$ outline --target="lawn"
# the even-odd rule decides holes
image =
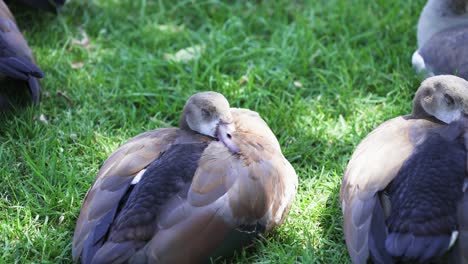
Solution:
[[[71,0],[57,16],[17,7],[12,9],[44,73],[42,104],[0,117],[0,263],[70,263],[73,231],[82,201],[100,166],[109,154],[128,139],[147,130],[177,125],[180,112],[187,98],[197,91],[212,90],[223,93],[234,107],[248,108],[259,112],[279,139],[284,154],[296,169],[300,183],[296,201],[285,224],[276,232],[258,241],[255,248],[240,252],[233,261],[241,263],[349,263],[343,236],[339,192],[341,177],[352,151],[362,138],[385,119],[410,112],[412,97],[421,79],[412,70],[410,60],[416,44],[416,21],[424,1],[348,0],[295,1],[287,0],[269,1]],[[170,55],[189,47],[198,47],[199,55],[186,63],[171,59]]]

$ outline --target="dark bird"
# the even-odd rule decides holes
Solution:
[[[244,109],[231,108],[223,95],[213,92],[204,92],[193,95],[187,102],[180,119],[180,128],[163,128],[141,134],[130,140],[110,155],[101,168],[93,185],[85,197],[75,230],[72,248],[74,260],[84,263],[199,263],[214,258],[231,255],[235,249],[248,244],[259,234],[279,226],[285,219],[297,190],[298,179],[294,169],[282,154],[278,141],[268,126],[256,112]]]
[[[26,41],[20,31],[12,14],[4,2],[0,0],[0,110],[8,109],[14,100],[18,98],[11,98],[17,96],[25,87],[29,87],[33,103],[38,103],[39,101],[41,87],[38,78],[43,78],[43,73],[36,65],[31,50],[28,46]]]
[[[6,2],[19,2],[26,5],[31,6],[29,7],[45,10],[51,12],[56,13],[60,7],[61,7],[65,4],[66,0],[9,0]]]
[[[368,259],[372,259],[374,263],[392,263],[400,261],[423,262],[445,259],[445,263],[468,263],[468,188],[467,160],[468,106],[468,82],[456,76],[442,75],[425,79],[416,93],[411,114],[390,119],[379,126],[366,137],[357,147],[349,162],[342,180],[341,197],[345,238],[349,253],[354,263],[367,263]]]
[[[428,0],[421,14],[419,19],[417,32],[418,48],[414,53],[412,57],[412,63],[414,68],[419,72],[423,73],[428,76],[447,74],[452,74],[463,78],[468,79],[468,0]]]

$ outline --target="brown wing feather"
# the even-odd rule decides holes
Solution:
[[[207,148],[202,156],[189,193],[189,200],[191,204],[200,206],[223,198],[228,200],[229,207],[224,208],[222,213],[227,221],[249,223],[263,218],[269,229],[280,224],[283,220],[296,192],[298,182],[296,172],[282,154],[278,141],[267,125],[256,112],[243,109],[232,109],[233,114],[236,125],[236,131],[233,135],[233,139],[241,151],[239,156],[231,153],[219,142],[213,143]],[[210,185],[202,184],[209,181]]]
[[[94,234],[97,222],[107,215],[110,212],[115,209],[131,181],[136,174],[147,166],[153,161],[176,140],[179,130],[175,128],[168,128],[155,130],[141,134],[128,141],[114,152],[105,162],[101,168],[94,184],[88,192],[85,197],[75,229],[73,244],[73,257],[76,261],[80,256],[83,249],[83,244],[89,236]]]
[[[344,232],[349,253],[354,263],[366,263],[369,256],[368,238],[369,230],[375,203],[378,202],[377,192],[383,190],[393,180],[402,164],[409,156],[412,152],[415,144],[423,138],[428,128],[438,126],[438,124],[428,120],[420,119],[411,119],[407,117],[397,117],[386,122],[378,127],[372,132],[359,144],[350,160],[344,175],[340,192],[344,219]]]
[[[111,154],[100,169],[97,178],[104,177],[111,175],[118,175],[133,176],[158,157],[177,137],[177,131],[180,129],[174,128],[167,128],[163,129],[159,129],[143,133],[131,139]]]
[[[139,252],[134,256],[131,262],[141,257],[148,263],[197,263],[208,257],[214,248],[222,242],[225,236],[232,227],[221,218],[218,213],[222,206],[221,203],[214,203],[201,207],[196,207],[189,204],[186,200],[175,197],[169,204],[171,205],[162,213],[158,222],[159,229],[150,242]]]
[[[16,23],[16,21],[14,17],[8,7],[4,2],[5,1],[0,0],[0,17],[3,17],[7,18]]]

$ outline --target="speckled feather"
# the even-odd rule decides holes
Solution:
[[[466,149],[462,138],[457,138],[453,140],[447,140],[437,133],[430,132],[423,143],[417,146],[412,155],[402,166],[398,174],[389,186],[387,191],[392,207],[391,213],[386,220],[389,232],[386,243],[386,249],[393,256],[415,259],[425,261],[433,257],[442,255],[448,249],[452,233],[457,230],[457,205],[463,196],[463,186],[466,175]],[[458,134],[462,133],[461,129]]]

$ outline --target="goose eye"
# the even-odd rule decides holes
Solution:
[[[454,100],[453,97],[447,94],[444,94],[444,97],[446,103],[448,103],[446,104],[450,106],[454,104]]]
[[[202,115],[204,118],[208,118],[212,115],[211,114],[207,109],[202,109],[201,112],[202,110]]]

